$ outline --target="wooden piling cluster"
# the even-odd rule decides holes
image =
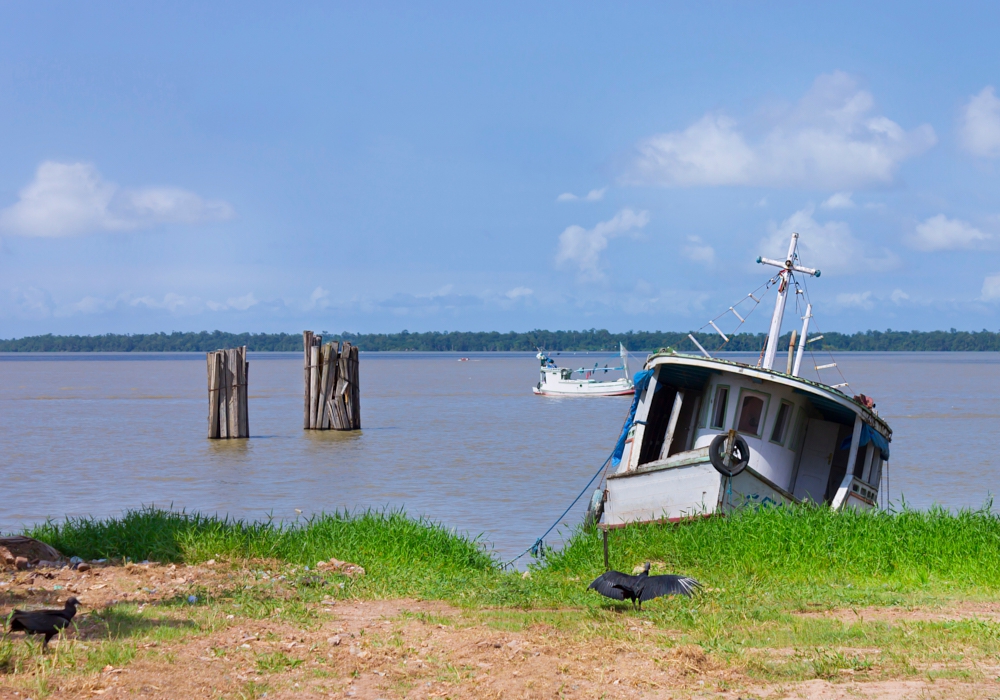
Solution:
[[[339,343],[335,340],[322,345],[322,336],[304,330],[304,406],[303,427],[307,430],[356,430],[361,429],[358,348],[347,342]]]
[[[213,439],[242,438],[249,438],[247,390],[248,364],[246,357],[247,347],[207,352],[209,406],[208,429],[208,437]]]

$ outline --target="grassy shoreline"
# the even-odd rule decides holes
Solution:
[[[257,523],[151,509],[132,511],[115,519],[72,519],[39,525],[27,532],[69,555],[199,567],[214,559],[226,570],[229,583],[191,588],[199,603],[191,607],[181,595],[150,604],[120,600],[94,613],[104,619],[142,620],[150,614],[178,616],[191,640],[217,633],[220,625],[278,623],[309,630],[321,625],[324,599],[346,604],[407,599],[441,602],[453,611],[437,620],[439,628],[495,630],[527,635],[542,628],[559,646],[605,643],[666,657],[679,648],[698,648],[718,671],[718,687],[744,687],[811,680],[882,682],[891,679],[984,683],[1000,658],[1000,606],[992,607],[1000,588],[1000,518],[988,511],[831,512],[821,508],[799,507],[750,510],[732,517],[633,527],[610,532],[611,565],[623,571],[649,559],[656,570],[690,574],[705,584],[704,592],[692,598],[658,599],[638,613],[585,588],[603,569],[601,538],[597,531],[575,530],[562,548],[531,564],[527,572],[505,571],[483,541],[454,534],[439,524],[388,511],[322,515],[293,524]],[[23,676],[40,668],[19,640],[0,641],[0,688],[15,665]],[[316,571],[315,563],[332,557],[362,565],[368,574],[354,579]],[[119,639],[108,633],[108,649],[125,645],[139,659],[143,636]],[[414,612],[394,618],[400,625],[413,621]]]
[[[683,523],[637,525],[609,532],[612,568],[629,569],[647,559],[713,584],[738,585],[750,581],[796,587],[832,583],[860,586],[880,585],[907,591],[941,587],[957,590],[995,590],[1000,588],[1000,516],[986,509],[951,512],[943,509],[857,512],[834,512],[822,507],[800,506],[749,510],[731,517],[699,519]],[[435,522],[391,510],[322,514],[291,523],[257,522],[144,507],[111,519],[77,518],[46,522],[24,531],[69,556],[174,563],[197,563],[212,559],[242,560],[265,559],[303,566],[334,557],[364,565],[383,586],[404,585],[400,592],[446,595],[452,582],[476,577],[489,584],[512,579],[553,582],[598,575],[603,569],[602,541],[597,530],[574,529],[563,547],[530,564],[531,579],[507,572],[482,539],[458,534]],[[562,590],[557,595],[569,604],[579,598]]]

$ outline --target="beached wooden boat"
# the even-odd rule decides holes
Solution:
[[[603,525],[613,527],[635,522],[679,519],[726,512],[751,504],[775,504],[811,501],[837,509],[850,507],[868,509],[876,506],[892,433],[869,397],[841,392],[846,383],[829,385],[799,377],[812,308],[806,308],[799,345],[792,339],[784,371],[774,368],[785,302],[796,273],[818,277],[820,272],[797,264],[795,233],[785,261],[757,260],[781,268],[771,281],[779,291],[765,347],[757,366],[713,357],[690,335],[702,355],[686,354],[669,349],[649,355],[642,372],[636,375],[633,411],[620,436],[613,472],[592,501],[592,511],[603,511]],[[832,364],[816,365],[816,370],[832,369]]]

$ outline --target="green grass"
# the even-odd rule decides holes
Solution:
[[[638,525],[608,533],[612,567],[627,571],[647,560],[654,562],[654,570],[694,575],[706,588],[692,599],[673,597],[648,602],[641,613],[587,590],[588,583],[604,569],[601,533],[593,530],[574,529],[562,548],[531,564],[530,575],[505,570],[480,541],[454,534],[438,524],[388,511],[325,515],[287,525],[248,522],[151,509],[129,512],[119,519],[51,521],[29,532],[71,556],[198,563],[211,558],[229,560],[242,571],[240,582],[231,589],[197,590],[198,602],[190,606],[185,595],[139,615],[133,606],[119,605],[99,613],[109,648],[78,660],[80,668],[93,668],[113,657],[126,664],[139,640],[169,639],[225,627],[228,613],[244,619],[276,618],[309,630],[324,620],[319,603],[326,598],[384,598],[410,596],[451,601],[462,610],[452,618],[427,615],[426,624],[477,625],[517,632],[542,625],[585,642],[597,636],[629,643],[649,643],[643,630],[669,630],[655,645],[696,644],[755,678],[773,681],[832,678],[846,670],[865,678],[914,677],[943,664],[954,674],[972,673],[961,664],[993,663],[1000,654],[1000,623],[971,614],[955,619],[865,619],[867,608],[935,607],[995,600],[1000,586],[1000,518],[988,511],[831,512],[820,507],[751,509],[730,517],[701,519],[685,523]],[[367,575],[357,579],[315,570],[315,562],[335,557],[364,565]],[[21,652],[0,641],[0,674],[15,673],[28,662]],[[294,661],[278,654],[257,658],[257,670],[279,673]],[[825,617],[799,613],[847,608],[858,611],[857,616]],[[189,619],[165,625],[163,615]],[[264,687],[246,686],[248,698]]]
[[[120,519],[71,518],[60,522],[51,520],[28,531],[28,535],[48,543],[67,556],[77,555],[85,559],[117,559],[196,563],[212,559],[273,559],[301,566],[311,566],[334,557],[361,565],[373,575],[365,578],[363,589],[369,595],[433,595],[439,597],[473,577],[498,571],[497,563],[480,541],[451,533],[441,525],[422,519],[413,519],[398,511],[323,514],[289,524],[270,522],[259,523],[150,508],[126,512]]]
[[[272,652],[274,653],[259,654],[256,658],[256,667],[261,673],[281,672],[289,669],[293,669],[304,662],[300,659],[294,659],[281,652]]]
[[[821,507],[751,509],[731,517],[700,519],[684,523],[638,525],[609,532],[612,568],[628,571],[645,560],[656,562],[654,569],[693,575],[709,587],[752,601],[775,597],[806,600],[818,597],[832,604],[869,601],[884,604],[923,591],[989,592],[1000,588],[1000,518],[987,510],[969,511],[833,512]],[[352,595],[375,597],[417,595],[471,604],[527,608],[558,605],[592,605],[602,601],[586,590],[586,583],[604,570],[600,532],[576,529],[561,549],[532,564],[530,579],[504,570],[482,541],[455,534],[438,524],[394,511],[324,514],[291,524],[259,523],[147,508],[109,519],[74,518],[47,522],[27,532],[67,554],[80,557],[198,563],[213,558],[236,560],[267,559],[302,567],[335,557],[365,566],[368,576],[346,583]],[[329,594],[328,580],[300,576],[301,589],[313,585],[316,597]]]
[[[878,582],[900,590],[913,590],[932,584],[966,590],[979,587],[993,589],[1000,585],[1000,518],[987,510],[950,512],[944,510],[887,512],[832,512],[827,508],[803,506],[748,510],[732,517],[700,519],[694,522],[635,526],[608,533],[612,568],[629,568],[644,560],[661,561],[669,570],[693,575],[713,586],[781,583],[807,587],[819,584],[868,585]],[[562,550],[548,556],[544,569],[551,573],[598,574],[604,566],[599,532],[577,531]]]

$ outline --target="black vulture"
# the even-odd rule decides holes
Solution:
[[[614,570],[606,572],[593,581],[588,588],[593,589],[602,595],[617,600],[629,600],[641,610],[641,603],[661,596],[678,594],[689,596],[701,586],[694,578],[676,575],[663,575],[649,576],[650,563],[646,562],[642,572],[637,575],[629,575]]]
[[[10,632],[24,631],[26,635],[44,635],[43,651],[51,638],[57,634],[59,630],[67,626],[76,614],[76,607],[80,603],[76,597],[72,597],[67,600],[63,609],[37,610],[31,611],[13,610],[9,617]]]

